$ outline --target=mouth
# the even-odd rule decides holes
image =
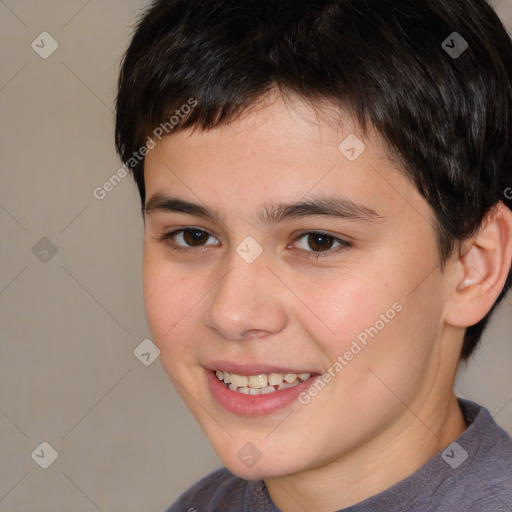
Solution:
[[[287,369],[280,367],[261,365],[242,365],[220,361],[205,368],[209,391],[214,399],[223,409],[240,416],[260,416],[279,412],[297,402],[299,396],[312,385],[320,377],[318,373]]]
[[[268,394],[294,387],[310,379],[312,375],[311,373],[272,373],[266,374],[264,373],[252,375],[241,375],[222,370],[216,370],[215,374],[218,380],[223,383],[227,389],[236,393],[255,396]]]

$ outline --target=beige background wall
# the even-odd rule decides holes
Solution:
[[[150,335],[145,322],[140,279],[142,228],[137,192],[130,178],[126,178],[101,201],[92,193],[120,168],[113,146],[113,102],[120,57],[126,46],[136,13],[146,2],[142,0],[0,0],[0,96],[1,122],[0,146],[2,181],[0,192],[1,262],[0,269],[0,512],[161,512],[189,485],[219,464],[208,443],[174,392],[158,361],[146,367],[134,355],[135,348]],[[509,295],[487,333],[485,344],[458,380],[458,393],[486,405],[500,423],[512,434],[512,388],[510,368],[512,357],[512,299]],[[512,0],[501,0],[497,8],[512,26]],[[59,46],[46,60],[38,55],[52,50],[50,36],[37,36],[47,31]],[[47,441],[59,456],[47,470],[39,466],[51,460],[51,449],[41,443]]]

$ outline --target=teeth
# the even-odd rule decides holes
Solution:
[[[266,387],[268,383],[268,378],[266,374],[259,374],[261,375],[251,376],[249,378],[249,386],[256,389],[260,389]]]
[[[268,378],[268,384],[272,386],[282,384],[284,376],[283,374],[275,373],[271,373]]]
[[[216,370],[216,375],[219,380],[224,382],[228,388],[233,391],[248,395],[253,395],[268,394],[278,390],[286,389],[297,385],[301,382],[308,380],[311,376],[310,372],[298,374],[290,373],[286,374],[278,373],[251,375],[253,376],[244,376],[220,370]]]
[[[235,374],[231,374],[230,376],[231,380],[231,384],[232,384],[237,387],[247,387],[248,385],[248,377]]]

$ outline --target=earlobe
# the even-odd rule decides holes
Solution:
[[[478,323],[490,310],[502,291],[510,271],[512,256],[512,211],[500,202],[487,216],[477,234],[465,242],[461,248],[456,264],[458,268],[456,273],[458,277],[445,310],[445,321],[450,325],[460,327],[467,327]]]

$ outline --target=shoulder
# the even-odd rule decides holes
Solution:
[[[470,453],[469,457],[473,464],[471,469],[476,473],[480,472],[488,477],[484,480],[499,481],[512,479],[512,437],[496,423],[489,410],[470,401],[459,399],[465,416],[470,425],[466,431],[460,438],[460,443],[465,442]]]
[[[234,475],[225,468],[221,468],[205,476],[181,495],[177,500],[166,512],[238,512],[243,510],[243,502],[248,482]]]
[[[453,442],[438,453],[416,472],[387,490],[360,503],[344,512],[372,512],[376,510],[405,510],[412,512],[512,512],[512,438],[503,429],[498,426],[488,410],[473,402],[459,398],[459,404],[467,424],[466,430]]]
[[[450,468],[451,478],[446,478],[444,486],[448,495],[452,494],[451,510],[458,510],[457,506],[469,511],[490,511],[503,512],[512,510],[512,438],[507,432],[497,425],[491,414],[487,409],[469,401],[458,399],[466,418],[470,423],[468,429],[457,441],[456,449],[461,450],[464,460],[459,467]]]

